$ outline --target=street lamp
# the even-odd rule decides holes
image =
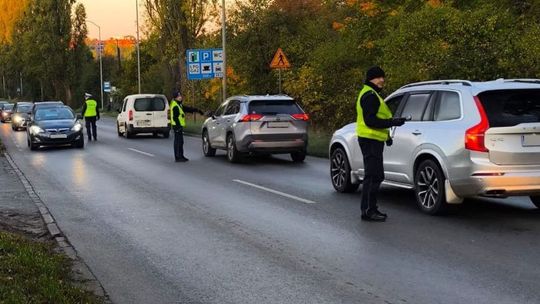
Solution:
[[[227,59],[226,52],[226,13],[225,0],[222,0],[222,38],[223,60],[223,75],[222,82],[223,94],[222,92],[223,97],[223,101],[225,101],[227,97],[227,72],[226,57]]]
[[[102,58],[101,41],[102,43],[101,36],[101,27],[93,21],[88,20],[86,21],[94,25],[98,28],[98,36],[99,41],[98,46],[97,45],[96,50],[98,53],[100,65],[100,81],[101,105],[101,109],[103,109],[104,105],[104,100],[103,81],[103,73]]]
[[[140,46],[139,27],[139,14],[138,10],[139,10],[138,4],[138,0],[136,0],[136,17],[137,37],[137,57],[138,77],[138,93],[141,94],[141,77],[140,58]]]

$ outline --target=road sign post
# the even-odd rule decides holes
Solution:
[[[286,56],[281,48],[278,48],[278,49],[273,58],[273,59],[270,64],[270,68],[274,69],[278,69],[279,81],[279,94],[283,93],[282,92],[282,80],[281,73],[282,69],[287,69],[291,67],[291,66]]]

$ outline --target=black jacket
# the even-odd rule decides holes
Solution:
[[[364,121],[369,128],[380,129],[390,128],[394,125],[392,119],[381,119],[376,116],[379,110],[380,102],[378,96],[374,93],[370,91],[363,96],[360,101],[363,113]],[[378,94],[382,90],[369,81],[367,81],[364,83],[374,89]]]

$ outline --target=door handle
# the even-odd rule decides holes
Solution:
[[[230,123],[231,121],[232,120],[227,120],[227,123]]]
[[[146,115],[154,115],[151,113],[146,113]]]
[[[415,132],[412,132],[413,135],[417,136],[422,134],[423,133],[417,130],[413,131]]]

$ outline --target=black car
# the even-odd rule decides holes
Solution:
[[[28,102],[19,102],[14,106],[12,116],[11,126],[14,131],[17,131],[22,128],[22,129],[26,128],[27,125],[30,120],[31,109],[33,105],[32,103]]]
[[[2,105],[2,109],[0,112],[0,121],[3,123],[8,122],[6,121],[11,121],[11,118],[14,105],[7,103],[9,104],[4,104]]]
[[[83,148],[84,144],[83,127],[79,117],[75,115],[72,109],[66,106],[58,106],[54,107],[46,107],[37,109],[32,120],[27,129],[27,139],[28,145],[31,150],[35,150],[41,146],[48,146],[71,145],[78,148]]]

